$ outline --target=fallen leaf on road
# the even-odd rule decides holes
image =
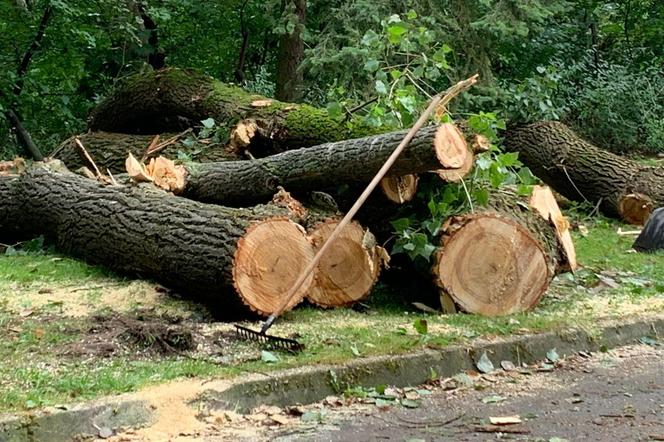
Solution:
[[[553,363],[557,362],[560,358],[555,347],[547,352],[546,357],[549,361]]]
[[[402,399],[400,402],[402,406],[403,406],[407,408],[419,408],[421,404],[419,401],[412,400],[408,399]]]
[[[516,369],[516,367],[513,362],[512,362],[508,360],[502,360],[500,364],[502,368],[506,371],[512,371]]]
[[[512,415],[514,416],[509,416],[489,417],[489,419],[490,423],[494,425],[510,425],[522,423],[522,421],[518,415]]]
[[[494,370],[494,366],[490,359],[488,357],[486,352],[483,352],[482,356],[480,358],[476,363],[476,366],[480,372],[485,373],[485,374],[490,373]]]

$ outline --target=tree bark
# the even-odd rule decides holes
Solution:
[[[285,101],[298,101],[301,97],[301,86],[303,79],[302,72],[299,67],[304,55],[304,43],[302,39],[306,17],[306,0],[288,0],[285,4],[284,14],[290,15],[295,21],[292,32],[287,32],[282,35],[279,42],[277,61],[276,91],[275,95],[278,100]]]
[[[36,167],[19,176],[0,176],[0,232],[28,235],[44,234],[53,240],[58,250],[126,274],[136,274],[154,279],[194,297],[207,300],[223,312],[237,303],[238,294],[243,304],[261,315],[267,315],[275,311],[282,297],[313,257],[313,250],[302,227],[288,219],[289,210],[271,205],[247,209],[235,209],[203,204],[169,195],[162,191],[132,187],[106,186],[77,175]],[[313,284],[313,275],[302,288],[290,307],[298,303]]]
[[[280,154],[249,161],[235,161],[187,165],[188,175],[184,195],[195,200],[233,205],[248,205],[271,198],[280,186],[292,192],[329,188],[343,183],[369,182],[403,138],[406,130],[288,151]],[[420,130],[390,170],[390,174],[398,176],[441,169],[441,152],[447,151],[446,128],[431,126]]]
[[[554,276],[566,266],[566,259],[553,226],[525,204],[520,203],[522,199],[508,192],[493,192],[489,208],[477,208],[474,213],[453,217],[444,225],[441,246],[435,254],[433,273],[436,284],[465,311],[490,316],[504,315],[529,310],[536,306],[548,287]]]
[[[231,133],[240,125],[251,126],[252,130],[247,144],[251,144],[251,150],[273,152],[283,150],[288,146],[304,147],[328,142],[360,137],[379,131],[357,120],[350,123],[331,118],[326,110],[303,105],[285,103],[249,93],[238,87],[222,83],[197,72],[169,68],[162,70],[138,74],[125,80],[91,112],[88,127],[93,130],[138,134],[154,134],[178,130],[199,125],[201,120],[211,117],[216,121],[219,132],[227,135],[229,140],[233,139]]]
[[[600,207],[607,215],[617,217],[636,224],[643,224],[651,212],[653,208],[664,205],[664,168],[647,166],[599,148],[580,138],[571,130],[560,122],[545,121],[511,129],[505,132],[505,145],[510,150],[519,152],[519,158],[542,180],[567,198],[577,201],[587,201]]]

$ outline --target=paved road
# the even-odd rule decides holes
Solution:
[[[501,376],[496,383],[480,391],[472,389],[452,392],[438,392],[424,400],[420,408],[411,410],[398,407],[386,412],[344,419],[335,424],[335,428],[313,433],[287,435],[277,439],[283,441],[404,441],[421,439],[428,441],[491,441],[499,439],[556,441],[562,439],[573,441],[631,441],[664,440],[664,351],[645,346],[621,348],[609,355],[601,354],[589,359],[578,357],[565,361],[560,368],[548,373],[539,373],[529,376]],[[506,416],[519,415],[524,423],[504,428],[508,430],[524,432],[520,434],[477,433],[490,416]],[[508,398],[499,403],[483,403],[493,394]],[[456,418],[452,423],[441,424]]]

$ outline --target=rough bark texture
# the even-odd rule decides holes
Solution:
[[[234,260],[238,243],[253,222],[288,216],[288,210],[273,206],[261,206],[250,209],[233,209],[210,205],[172,196],[154,189],[106,186],[74,174],[56,172],[42,168],[35,168],[18,177],[0,177],[0,232],[28,235],[44,234],[53,240],[58,250],[93,263],[102,264],[119,272],[153,278],[169,286],[200,299],[207,299],[223,309],[238,305],[234,287]]]
[[[287,151],[277,155],[256,160],[198,164],[188,166],[189,176],[184,195],[196,200],[234,205],[244,205],[266,200],[272,197],[280,185],[289,191],[305,191],[313,189],[322,189],[349,182],[367,182],[373,177],[405,135],[404,130],[386,134],[320,145],[313,147]],[[389,174],[398,176],[438,169],[440,165],[433,145],[437,131],[435,126],[421,129],[391,169]]]
[[[267,144],[273,149],[288,145],[301,147],[363,136],[377,131],[355,120],[351,124],[331,118],[326,110],[303,105],[285,103],[249,93],[238,87],[222,83],[200,73],[170,68],[136,75],[126,79],[92,111],[89,120],[89,128],[95,130],[139,134],[155,134],[199,125],[200,121],[210,117],[214,118],[221,131],[229,134],[241,121],[249,119],[255,120],[259,128],[254,143]]]
[[[286,9],[285,14],[292,13],[292,16],[297,18],[293,31],[289,33],[285,33],[280,37],[277,61],[276,98],[283,101],[297,101],[300,97],[301,93],[300,88],[302,83],[303,77],[302,73],[299,67],[304,55],[304,43],[302,38],[306,16],[307,0],[292,0],[285,3]]]
[[[136,135],[105,132],[92,132],[77,136],[101,171],[108,169],[114,174],[126,172],[125,167],[125,161],[129,152],[139,159],[143,156],[147,148],[154,139],[154,135]],[[208,144],[197,142],[191,145],[185,145],[180,139],[151,156],[162,155],[175,160],[181,152],[193,161],[202,162],[236,160],[240,159],[236,154],[227,152],[223,146],[217,143]],[[80,156],[74,142],[75,136],[65,141],[59,148],[60,152],[56,155],[71,171],[86,165]],[[161,134],[160,141],[164,141],[178,134]]]
[[[508,149],[519,152],[519,158],[542,180],[567,198],[578,201],[601,202],[600,208],[608,215],[621,217],[620,201],[629,194],[641,194],[650,198],[656,207],[664,204],[664,167],[649,167],[599,148],[581,139],[569,128],[558,122],[539,122],[530,125],[514,128],[505,132],[505,144]]]

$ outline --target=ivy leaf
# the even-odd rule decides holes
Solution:
[[[211,129],[215,126],[215,122],[214,118],[210,118],[212,117],[206,119],[201,121],[201,122],[206,129]]]
[[[425,319],[419,318],[414,321],[413,326],[419,335],[427,335],[428,333],[428,323]]]
[[[387,95],[387,88],[385,84],[382,80],[377,80],[375,83],[375,89],[379,94],[383,95]]]
[[[410,219],[408,218],[402,218],[392,221],[391,223],[394,229],[398,232],[402,232],[409,228],[410,226]]]
[[[370,59],[365,63],[364,68],[367,71],[371,72],[375,72],[380,67],[380,63],[376,60],[374,59]]]
[[[486,374],[490,373],[494,370],[494,366],[490,359],[488,357],[486,352],[483,352],[482,356],[480,358],[476,363],[476,366],[480,372]]]
[[[399,44],[403,40],[403,36],[408,32],[408,28],[403,24],[399,22],[392,25],[387,28],[388,36],[388,40],[393,44]]]
[[[261,360],[266,363],[275,363],[279,361],[278,357],[276,356],[272,353],[268,351],[263,350],[262,352],[261,350]]]

